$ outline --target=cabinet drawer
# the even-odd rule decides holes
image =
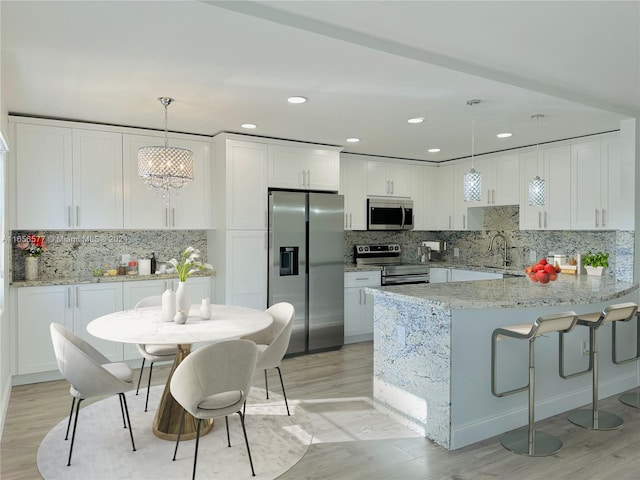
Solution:
[[[347,288],[353,287],[374,286],[381,286],[381,271],[368,271],[366,272],[346,272],[344,278],[344,287]]]

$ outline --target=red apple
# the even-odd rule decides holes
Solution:
[[[555,268],[554,266],[550,264],[546,264],[544,267],[544,271],[549,274],[553,273],[555,272]]]
[[[541,258],[538,263],[541,265],[546,265],[548,263],[546,259],[545,258]]]
[[[549,281],[549,274],[543,271],[544,270],[538,270],[540,271],[536,272],[536,276],[537,280],[541,283],[548,283]]]

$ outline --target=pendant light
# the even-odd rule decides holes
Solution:
[[[471,169],[464,175],[463,182],[463,196],[465,202],[477,201],[481,201],[482,181],[481,173],[474,168],[475,135],[475,119],[473,119],[472,124]],[[467,106],[473,106],[479,104],[481,101],[477,99],[467,100]]]
[[[193,154],[190,150],[168,146],[168,107],[175,99],[167,97],[158,97],[158,101],[165,107],[165,135],[164,146],[151,146],[138,148],[138,174],[150,190],[154,190],[160,194],[169,206],[172,194],[177,194],[183,186],[194,179],[194,169]]]
[[[528,202],[530,206],[545,206],[545,180],[538,175],[537,175],[532,179],[530,180],[528,190]],[[538,160],[539,150],[539,120],[545,116],[542,114],[536,114],[531,116],[531,118],[536,120],[537,141],[536,148],[536,161]],[[543,177],[544,175],[544,161],[543,163]]]

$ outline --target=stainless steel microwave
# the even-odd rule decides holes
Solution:
[[[367,198],[367,226],[368,230],[410,230],[414,228],[413,203],[412,199],[396,198]]]

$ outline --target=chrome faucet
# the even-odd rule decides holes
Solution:
[[[501,238],[503,241],[503,265],[504,267],[508,266],[509,260],[508,262],[507,255],[507,240],[505,236],[500,233],[497,233],[491,238],[490,243],[488,249],[489,252],[493,251],[493,245],[496,238]]]

